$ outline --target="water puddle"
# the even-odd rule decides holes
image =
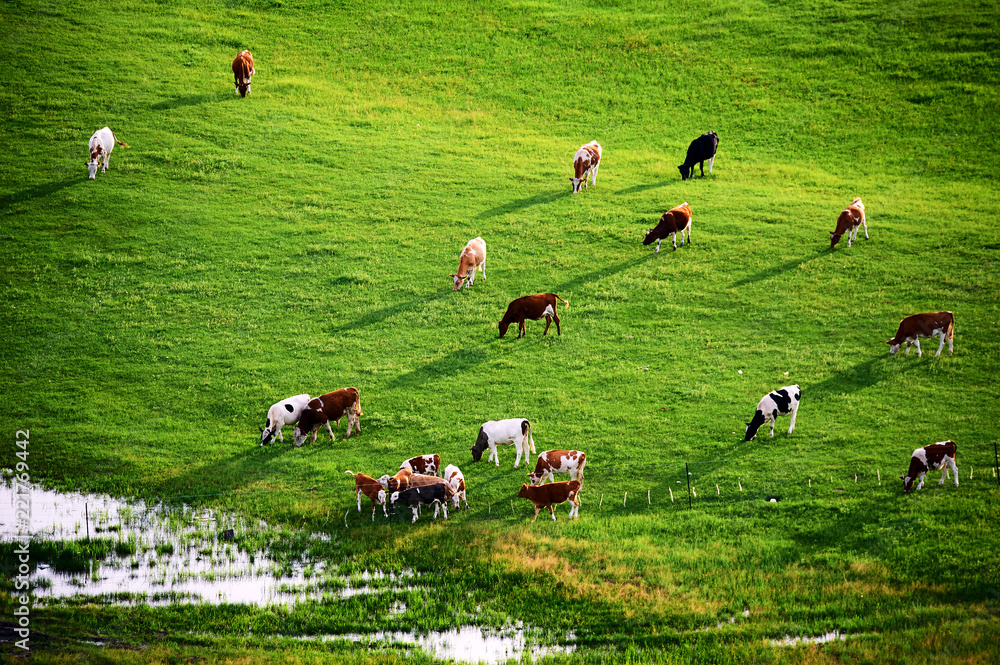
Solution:
[[[399,573],[372,571],[346,576],[311,552],[311,547],[330,539],[327,534],[304,534],[294,559],[279,560],[260,549],[241,546],[241,541],[260,542],[259,534],[269,532],[268,524],[188,506],[147,505],[143,501],[127,502],[112,497],[32,489],[30,493],[33,572],[29,576],[36,602],[83,597],[119,604],[222,603],[264,605],[347,597],[355,595],[411,590],[418,576],[412,570]],[[18,537],[14,493],[10,485],[0,482],[0,541],[11,542]],[[92,558],[82,553],[89,534],[90,540],[104,542],[104,556]],[[405,605],[397,602],[393,614],[405,612]]]
[[[785,639],[777,640],[771,640],[772,644],[778,646],[795,646],[799,644],[822,644],[836,640],[844,640],[846,636],[838,631],[833,631],[820,636],[810,637],[793,637],[786,635]]]

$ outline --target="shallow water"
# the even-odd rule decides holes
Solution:
[[[794,637],[786,635],[785,639],[779,640],[771,640],[771,643],[778,646],[794,646],[798,644],[823,644],[838,639],[842,640],[846,637],[838,631],[833,631],[820,636],[808,637]]]

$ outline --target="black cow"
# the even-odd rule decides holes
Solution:
[[[751,421],[746,423],[747,427],[744,440],[749,441],[755,438],[760,426],[770,422],[770,437],[774,435],[775,420],[778,416],[791,415],[791,424],[787,433],[791,434],[795,426],[795,421],[801,395],[801,391],[798,385],[792,385],[783,387],[764,396],[758,404],[754,415]]]
[[[692,141],[689,146],[684,164],[678,167],[684,181],[693,175],[693,168],[697,163],[701,169],[701,176],[704,177],[704,162],[708,160],[711,175],[719,140],[717,134],[713,131],[709,131]]]
[[[393,492],[390,497],[390,503],[394,504],[399,503],[411,507],[413,514],[412,522],[416,522],[418,518],[418,507],[422,504],[435,504],[435,511],[433,519],[437,517],[439,509],[443,510],[445,519],[447,519],[447,503],[452,499],[454,492],[450,486],[444,483],[439,483],[417,487],[412,487],[403,491]]]

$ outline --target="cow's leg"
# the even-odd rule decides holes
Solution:
[[[946,335],[946,331],[942,331],[940,334],[940,343],[939,348],[935,356],[939,356],[942,351],[944,347]]]
[[[417,507],[412,507],[413,517],[411,523],[415,523],[418,519],[418,515],[419,515]]]
[[[549,507],[553,522],[554,521],[556,521],[556,518],[553,505],[550,505]]]
[[[949,466],[950,466],[954,476],[954,482],[956,487],[958,487],[959,483],[957,467],[954,458],[946,457],[945,459]]]
[[[791,421],[789,429],[787,434],[791,434],[794,430],[797,411],[798,406],[797,404],[792,408],[791,415]]]
[[[701,172],[701,177],[704,177],[704,160],[703,160],[699,162],[699,164]]]
[[[526,336],[526,326],[525,321],[523,318],[519,323],[519,334],[518,338],[520,338],[524,336]]]
[[[361,512],[361,502],[362,490],[358,489],[356,495],[358,507],[358,511]],[[374,506],[373,508],[373,515],[374,513]]]
[[[866,240],[869,239],[869,235],[867,230],[866,217],[864,213],[865,212],[862,212],[861,223],[864,227],[865,234]]]
[[[948,465],[946,460],[943,460],[941,466],[941,477],[938,484],[939,486],[943,485],[949,474],[949,470]]]
[[[535,508],[535,512],[534,516],[532,520],[533,524],[537,519],[537,517],[541,507],[536,505]]]
[[[708,160],[709,166],[709,172],[711,175],[713,167],[714,163],[714,156]]]
[[[546,314],[545,318],[546,322],[546,326],[543,332],[543,336],[547,335],[547,332],[552,322],[552,318]]]
[[[673,245],[673,250],[676,251],[677,247],[676,237],[677,233],[675,232],[671,234]]]
[[[527,446],[525,439],[527,437],[523,436],[519,439],[515,439],[516,459],[515,463],[514,468],[517,469],[523,456],[527,459],[527,455],[526,450],[524,450]]]
[[[499,461],[499,457],[495,442],[490,443],[491,454],[495,460],[495,463],[498,468],[500,466]]]
[[[329,420],[326,421],[325,426],[329,433],[330,434],[331,440],[335,440],[335,437]]]
[[[774,431],[776,422],[777,414],[777,410],[771,415],[770,422],[770,436],[773,437],[774,435]]]
[[[919,343],[919,338],[918,338],[914,340],[914,343],[916,347],[918,355],[918,357],[922,357],[922,354]]]
[[[654,253],[658,253],[660,249],[660,245],[662,241],[662,237],[661,239],[658,239],[656,249]]]
[[[922,472],[918,474],[918,481],[919,479],[918,485],[915,490],[919,490],[922,489],[926,472]]]
[[[591,184],[596,184],[597,173],[599,168],[599,164],[595,165],[592,169],[591,176]]]
[[[482,279],[484,280],[486,279],[485,274],[485,264],[486,260],[484,259],[480,266],[481,271],[482,275]]]
[[[282,429],[283,425],[278,427],[276,432],[277,436],[277,437],[282,444],[283,442]]]

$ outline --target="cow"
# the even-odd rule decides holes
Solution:
[[[575,177],[571,177],[572,187],[572,192],[576,193],[580,191],[581,184],[587,189],[587,177],[590,176],[591,180],[590,184],[596,184],[596,179],[599,168],[602,155],[602,148],[597,141],[593,141],[580,147],[574,156],[574,167]]]
[[[420,487],[414,487],[401,491],[392,492],[389,501],[394,505],[398,503],[411,507],[413,514],[413,524],[417,521],[419,515],[418,507],[423,504],[435,504],[434,520],[438,516],[439,509],[444,511],[444,519],[447,519],[447,503],[454,497],[450,486],[442,482]]]
[[[440,469],[440,456],[437,454],[430,454],[411,458],[405,461],[400,465],[400,469],[409,469],[415,474],[425,474],[433,476],[437,476]]]
[[[678,167],[683,181],[693,176],[693,168],[697,163],[701,169],[701,176],[704,177],[704,162],[708,160],[711,175],[719,140],[718,135],[713,131],[709,131],[694,140],[690,143],[684,163]]]
[[[371,500],[372,506],[372,520],[374,521],[376,507],[380,504],[383,508],[384,516],[388,517],[386,506],[387,493],[379,484],[377,480],[362,473],[355,474],[348,469],[345,473],[354,477],[355,481],[355,488],[358,507],[358,511],[361,512],[361,499],[362,493]]]
[[[656,227],[647,231],[643,243],[644,247],[657,240],[656,249],[654,253],[658,253],[662,240],[669,236],[672,237],[674,252],[677,248],[677,234],[680,233],[682,247],[684,243],[684,231],[687,230],[687,244],[690,245],[691,241],[690,233],[692,217],[692,213],[689,204],[686,202],[664,213]]]
[[[865,213],[865,206],[860,198],[855,198],[851,204],[841,212],[838,218],[836,228],[830,235],[831,250],[835,248],[842,235],[846,233],[848,237],[848,248],[850,248],[852,241],[856,239],[859,227],[864,226],[866,240],[869,239],[867,228]]]
[[[444,479],[451,487],[454,493],[453,501],[455,510],[459,508],[462,501],[464,501],[467,510],[469,507],[466,492],[466,488],[464,476],[458,467],[454,465],[449,465],[445,468],[444,475]]]
[[[547,475],[550,483],[554,481],[554,473],[568,473],[571,480],[583,481],[583,472],[586,461],[586,454],[580,451],[560,450],[550,450],[539,454],[534,471],[528,474],[530,485],[537,486],[542,484]]]
[[[251,78],[255,73],[254,63],[252,55],[249,50],[243,50],[237,55],[232,64],[232,70],[234,75],[236,88],[233,93],[245,98],[251,92]]]
[[[949,354],[953,354],[954,317],[951,311],[940,312],[915,314],[904,318],[900,323],[895,336],[886,341],[890,348],[890,354],[894,355],[905,342],[906,346],[906,354],[908,354],[911,344],[915,344],[917,349],[918,357],[922,356],[918,338],[928,338],[940,334],[940,344],[936,356],[940,356],[946,337],[948,342]]]
[[[919,480],[916,490],[922,489],[926,473],[930,470],[942,469],[942,475],[938,485],[943,485],[948,475],[949,465],[954,475],[955,487],[959,486],[958,473],[956,463],[956,445],[954,441],[950,440],[929,445],[914,450],[911,457],[909,468],[905,476],[901,476],[904,486],[904,493],[909,493],[915,480]]]
[[[484,450],[489,448],[490,454],[487,461],[495,460],[496,466],[500,466],[496,445],[514,445],[517,453],[514,469],[518,468],[523,455],[526,461],[529,447],[533,454],[535,450],[530,421],[522,418],[513,418],[496,421],[489,421],[483,424],[479,431],[476,442],[471,448],[474,462],[479,461]]]
[[[560,321],[556,311],[557,299],[569,307],[569,302],[553,294],[548,293],[525,296],[516,299],[510,303],[503,317],[499,322],[499,338],[503,338],[512,323],[518,323],[518,339],[526,334],[525,319],[538,320],[545,318],[547,323],[542,336],[546,335],[553,319],[557,326],[557,333],[561,335]]]
[[[301,394],[281,401],[271,406],[267,415],[265,428],[259,428],[261,432],[261,446],[270,442],[275,435],[283,443],[282,429],[283,425],[294,425],[298,422],[310,399],[309,394]]]
[[[794,430],[797,411],[801,395],[801,391],[798,385],[792,385],[783,387],[764,396],[758,404],[752,420],[746,424],[746,432],[744,441],[749,441],[755,438],[760,426],[770,422],[770,436],[774,437],[774,428],[777,417],[791,414],[791,423],[787,434],[791,434]]]
[[[486,245],[482,237],[476,237],[468,242],[460,254],[460,262],[457,274],[450,275],[453,279],[453,291],[458,291],[467,280],[466,288],[472,287],[477,267],[481,269],[483,281],[485,277]]]
[[[334,391],[310,400],[300,416],[298,423],[293,431],[295,446],[301,446],[310,432],[313,433],[312,442],[316,441],[319,427],[324,425],[330,434],[331,440],[335,440],[330,421],[338,425],[341,418],[346,414],[348,418],[348,424],[345,439],[350,437],[353,425],[360,434],[360,418],[363,414],[360,403],[359,392],[355,387],[350,387]]]
[[[538,514],[543,507],[548,507],[555,522],[554,506],[567,501],[571,502],[569,519],[578,518],[579,508],[579,492],[581,485],[580,480],[571,480],[551,483],[540,486],[534,486],[524,483],[517,495],[518,498],[527,498],[535,505],[535,513],[532,522],[536,521]]]
[[[89,147],[90,159],[87,164],[89,171],[89,180],[96,180],[97,169],[103,165],[101,173],[105,173],[108,167],[109,159],[111,153],[116,143],[126,148],[131,147],[127,144],[118,140],[112,130],[107,126],[96,131],[89,140]]]
[[[406,490],[409,486],[409,481],[413,474],[412,470],[408,468],[401,468],[394,476],[384,475],[377,480],[380,485],[388,491],[391,492]]]

